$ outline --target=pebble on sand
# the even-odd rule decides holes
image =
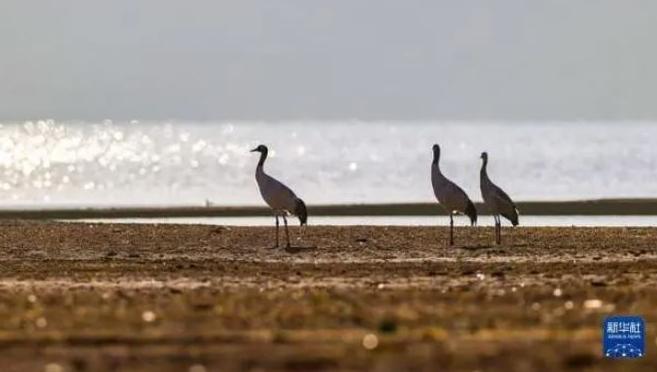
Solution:
[[[188,370],[190,372],[205,372],[207,371],[206,367],[200,364],[195,364],[191,366],[190,366]]]
[[[154,312],[150,311],[145,311],[142,313],[142,317],[143,321],[148,322],[153,322],[156,318],[156,316]]]
[[[598,299],[587,299],[584,303],[584,308],[589,309],[597,309],[601,307],[602,307],[602,301]]]
[[[377,347],[379,342],[378,338],[375,334],[369,333],[363,337],[362,343],[364,348],[368,350],[372,350],[376,348]]]
[[[64,369],[63,368],[60,364],[54,363],[49,363],[44,367],[44,371],[47,372],[63,372]]]
[[[43,317],[39,317],[35,322],[37,327],[40,328],[44,328],[46,327],[48,323],[47,324],[47,319]]]

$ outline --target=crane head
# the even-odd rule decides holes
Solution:
[[[438,163],[440,156],[440,147],[438,144],[434,144],[432,150],[433,148],[433,163],[436,164]]]
[[[489,160],[488,159],[488,155],[487,152],[482,152],[480,158],[484,160],[485,161]]]
[[[254,152],[267,153],[268,151],[267,147],[266,146],[262,144],[251,150],[250,151],[250,152]]]

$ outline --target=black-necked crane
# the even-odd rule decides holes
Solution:
[[[495,235],[497,244],[501,244],[501,220],[500,215],[505,217],[511,222],[513,226],[517,226],[519,222],[518,219],[518,211],[514,203],[508,195],[500,188],[491,181],[487,174],[488,154],[484,151],[481,155],[482,163],[480,174],[480,186],[483,200],[486,206],[494,217],[495,223]]]
[[[450,221],[450,245],[454,245],[453,230],[453,217],[454,213],[467,215],[470,219],[471,225],[475,225],[477,220],[477,212],[475,206],[465,192],[457,185],[445,177],[442,173],[439,166],[440,156],[440,147],[436,143],[433,147],[433,161],[431,167],[431,176],[433,191],[440,205],[449,213]]]
[[[264,164],[268,154],[268,148],[263,144],[250,151],[252,152],[260,152],[260,158],[256,170],[255,177],[261,194],[264,200],[273,211],[276,221],[276,247],[279,247],[279,216],[283,218],[285,226],[286,239],[288,248],[290,247],[290,243],[287,220],[287,214],[295,215],[299,218],[301,226],[307,224],[307,211],[306,206],[302,199],[298,198],[292,190],[279,181],[265,173],[264,168]]]

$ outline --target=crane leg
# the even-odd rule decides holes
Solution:
[[[276,223],[276,243],[274,248],[278,248],[279,246],[279,220],[278,215],[275,215]]]
[[[494,230],[495,242],[497,245],[497,238],[498,234],[497,227],[498,227],[497,222],[497,217],[498,216],[494,215]]]
[[[287,243],[287,248],[290,248],[290,242],[288,229],[288,225],[287,220],[285,215],[283,215],[284,224],[285,228],[286,239]]]
[[[495,240],[496,245],[498,241],[498,224],[497,217],[498,216],[494,215],[494,226]]]
[[[453,228],[454,224],[453,219],[453,214],[454,213],[450,212],[450,246],[452,246],[454,245]]]
[[[501,244],[501,224],[500,217],[498,216],[496,216],[496,242],[498,245]]]

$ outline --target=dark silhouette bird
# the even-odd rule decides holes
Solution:
[[[296,196],[292,190],[279,181],[265,173],[264,168],[264,164],[268,154],[268,148],[264,145],[260,145],[250,152],[260,152],[260,158],[256,170],[255,177],[261,194],[264,200],[273,211],[276,221],[276,243],[275,247],[279,247],[279,216],[283,218],[285,226],[286,239],[288,248],[290,247],[290,243],[287,220],[286,216],[290,214],[298,217],[301,226],[306,225],[308,216],[306,206],[303,200]]]
[[[494,217],[495,223],[495,236],[497,244],[501,244],[501,220],[500,215],[507,219],[515,226],[519,225],[518,210],[510,197],[499,187],[492,182],[488,176],[487,172],[488,154],[484,151],[481,155],[482,163],[480,174],[480,185],[482,197],[486,206]]]
[[[442,173],[439,166],[440,154],[440,148],[436,143],[433,147],[433,161],[431,167],[431,176],[433,191],[440,205],[449,213],[450,221],[450,237],[449,244],[454,245],[453,228],[453,214],[458,213],[467,215],[470,219],[471,225],[475,225],[477,220],[477,212],[475,206],[465,192],[453,182],[446,178]]]

